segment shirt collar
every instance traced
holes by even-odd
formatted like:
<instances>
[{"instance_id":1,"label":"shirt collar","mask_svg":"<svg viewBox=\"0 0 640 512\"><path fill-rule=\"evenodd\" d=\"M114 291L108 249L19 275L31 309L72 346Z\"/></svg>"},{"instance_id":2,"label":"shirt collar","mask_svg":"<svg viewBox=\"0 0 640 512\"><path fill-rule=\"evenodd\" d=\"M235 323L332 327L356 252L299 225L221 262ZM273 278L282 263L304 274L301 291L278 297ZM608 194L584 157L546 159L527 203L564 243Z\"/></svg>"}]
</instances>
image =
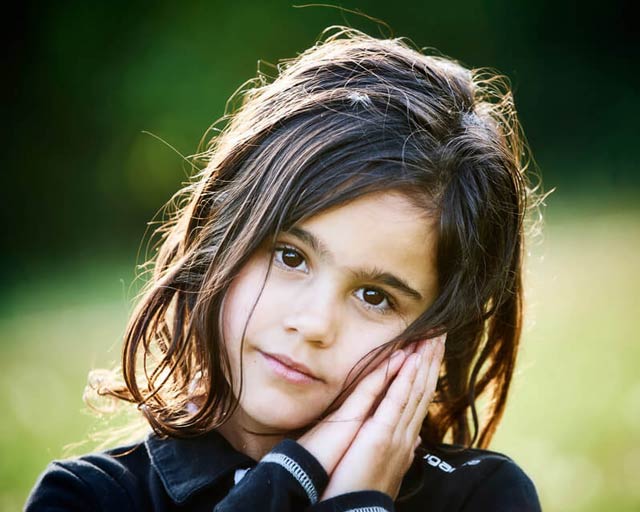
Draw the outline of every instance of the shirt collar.
<instances>
[{"instance_id":1,"label":"shirt collar","mask_svg":"<svg viewBox=\"0 0 640 512\"><path fill-rule=\"evenodd\" d=\"M172 438L161 439L153 433L144 441L152 465L158 474L170 498L177 503L182 503L202 488L212 485L235 470L241 467L251 467L255 465L256 461L237 451L216 430L195 438L182 439Z\"/></svg>"}]
</instances>

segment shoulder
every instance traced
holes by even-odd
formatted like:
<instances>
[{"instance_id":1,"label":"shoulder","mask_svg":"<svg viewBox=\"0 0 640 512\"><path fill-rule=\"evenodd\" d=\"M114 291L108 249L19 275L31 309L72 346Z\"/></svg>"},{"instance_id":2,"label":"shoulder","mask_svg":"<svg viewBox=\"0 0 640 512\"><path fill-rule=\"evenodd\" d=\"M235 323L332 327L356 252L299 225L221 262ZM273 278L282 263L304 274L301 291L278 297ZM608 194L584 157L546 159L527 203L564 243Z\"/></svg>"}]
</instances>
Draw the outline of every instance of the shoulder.
<instances>
[{"instance_id":1,"label":"shoulder","mask_svg":"<svg viewBox=\"0 0 640 512\"><path fill-rule=\"evenodd\" d=\"M151 433L144 441L99 453L95 453L72 459L52 462L40 476L27 501L26 512L34 512L44 510L147 510L182 506L189 500L202 500L208 504L218 502L233 485L235 469L255 466L255 461L237 451L215 431L193 438L161 438Z\"/></svg>"},{"instance_id":2,"label":"shoulder","mask_svg":"<svg viewBox=\"0 0 640 512\"><path fill-rule=\"evenodd\" d=\"M118 507L128 509L142 509L146 501L140 490L147 486L141 484L150 465L149 457L141 442L100 453L91 454L71 459L52 461L39 477L25 505L25 511L30 512L61 507L67 510L109 510Z\"/></svg>"},{"instance_id":3,"label":"shoulder","mask_svg":"<svg viewBox=\"0 0 640 512\"><path fill-rule=\"evenodd\" d=\"M540 506L537 492L532 481L519 465L506 455L491 450L468 449L447 445L441 445L418 453L407 482L405 491L410 493L412 489L421 489L406 501L414 504L407 508L401 507L397 510L423 510L419 507L429 502L430 510L459 510L467 512L488 510L501 511L540 511Z\"/></svg>"}]
</instances>

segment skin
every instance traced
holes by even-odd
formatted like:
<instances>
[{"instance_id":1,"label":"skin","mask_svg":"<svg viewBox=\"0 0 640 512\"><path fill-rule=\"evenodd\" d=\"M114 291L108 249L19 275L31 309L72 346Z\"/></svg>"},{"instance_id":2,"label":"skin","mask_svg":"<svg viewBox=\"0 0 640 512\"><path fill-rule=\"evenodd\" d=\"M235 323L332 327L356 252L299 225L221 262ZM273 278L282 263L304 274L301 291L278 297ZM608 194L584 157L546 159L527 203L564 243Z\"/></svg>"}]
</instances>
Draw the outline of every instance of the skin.
<instances>
[{"instance_id":1,"label":"skin","mask_svg":"<svg viewBox=\"0 0 640 512\"><path fill-rule=\"evenodd\" d=\"M223 334L231 365L233 387L240 404L233 416L218 430L238 450L259 461L283 436L255 436L246 430L266 433L304 428L320 416L343 389L351 370L371 351L397 336L431 304L438 293L435 260L436 235L432 219L398 192L368 194L342 206L329 209L301 223L278 238L275 251L266 246L255 253L236 278L226 296L222 314ZM331 478L323 498L360 489L379 489L395 498L401 479L411 463L420 427L435 388L443 351L443 343L431 340L403 350L390 359L389 350L369 365L372 369L328 420L320 423L297 440L319 460ZM293 383L274 372L265 354L281 354L307 366L315 377L311 382ZM384 396L376 411L367 418L371 405L380 396ZM271 260L272 268L261 295L259 294ZM240 361L242 357L243 387L240 395ZM399 281L413 291L402 290ZM388 276L373 275L373 269ZM244 344L240 343L246 325Z\"/></svg>"},{"instance_id":2,"label":"skin","mask_svg":"<svg viewBox=\"0 0 640 512\"><path fill-rule=\"evenodd\" d=\"M413 461L415 450L420 442L419 431L436 387L440 367L444 353L445 336L423 341L411 349L395 352L389 362L378 365L358 386L341 408L297 440L320 461L331 478L322 496L322 501L341 494L363 490L377 490L390 495L394 501L397 496L404 476ZM366 416L373 403L381 395L385 396L373 414Z\"/></svg>"}]
</instances>

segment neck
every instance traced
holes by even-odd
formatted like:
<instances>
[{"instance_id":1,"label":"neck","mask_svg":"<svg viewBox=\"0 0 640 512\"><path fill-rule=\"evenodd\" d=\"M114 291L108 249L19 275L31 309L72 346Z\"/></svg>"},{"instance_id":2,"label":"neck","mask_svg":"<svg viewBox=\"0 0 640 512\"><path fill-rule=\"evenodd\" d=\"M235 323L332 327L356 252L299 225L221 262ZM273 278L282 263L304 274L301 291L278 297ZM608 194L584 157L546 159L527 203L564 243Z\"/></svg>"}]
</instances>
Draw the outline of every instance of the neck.
<instances>
[{"instance_id":1,"label":"neck","mask_svg":"<svg viewBox=\"0 0 640 512\"><path fill-rule=\"evenodd\" d=\"M246 420L242 418L242 414L237 409L229 420L216 429L232 446L235 450L244 454L257 461L261 459L277 444L285 438L284 434L257 435L247 431L266 433L263 427L249 424Z\"/></svg>"}]
</instances>

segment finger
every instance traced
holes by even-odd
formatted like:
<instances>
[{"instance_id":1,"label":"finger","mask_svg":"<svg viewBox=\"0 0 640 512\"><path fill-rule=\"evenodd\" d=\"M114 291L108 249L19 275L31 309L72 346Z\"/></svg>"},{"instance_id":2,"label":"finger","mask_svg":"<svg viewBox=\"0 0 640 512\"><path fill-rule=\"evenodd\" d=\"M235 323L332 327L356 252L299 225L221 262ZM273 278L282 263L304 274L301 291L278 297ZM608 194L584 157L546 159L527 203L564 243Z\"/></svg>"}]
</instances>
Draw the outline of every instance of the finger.
<instances>
[{"instance_id":1,"label":"finger","mask_svg":"<svg viewBox=\"0 0 640 512\"><path fill-rule=\"evenodd\" d=\"M328 420L340 420L357 419L363 421L374 403L384 391L400 369L406 357L405 351L399 350L392 354L391 358L383 361L372 371L359 382L337 411L329 415Z\"/></svg>"},{"instance_id":2,"label":"finger","mask_svg":"<svg viewBox=\"0 0 640 512\"><path fill-rule=\"evenodd\" d=\"M299 438L298 442L318 460L328 474L330 475L358 432L364 420L368 414L377 391L383 389L387 382L395 376L405 358L403 350L382 362L370 373L359 382L356 388L339 408L309 430ZM328 445L333 448L328 450Z\"/></svg>"},{"instance_id":3,"label":"finger","mask_svg":"<svg viewBox=\"0 0 640 512\"><path fill-rule=\"evenodd\" d=\"M417 406L413 417L410 421L407 427L409 432L419 432L435 392L443 358L445 349L445 340L444 336L437 339L431 352L430 362L424 364L427 369L426 376L426 380L424 384L424 389L421 395L419 404Z\"/></svg>"},{"instance_id":4,"label":"finger","mask_svg":"<svg viewBox=\"0 0 640 512\"><path fill-rule=\"evenodd\" d=\"M417 350L422 356L420 365L417 371L416 377L411 388L408 393L407 404L401 417L398 422L398 427L405 430L415 415L424 394L429 370L430 363L433 353L433 340L428 339L420 342L418 346Z\"/></svg>"},{"instance_id":5,"label":"finger","mask_svg":"<svg viewBox=\"0 0 640 512\"><path fill-rule=\"evenodd\" d=\"M410 392L416 377L420 363L421 355L417 353L413 353L405 361L399 373L389 387L383 399L378 406L373 416L374 421L393 427L397 426L410 397Z\"/></svg>"},{"instance_id":6,"label":"finger","mask_svg":"<svg viewBox=\"0 0 640 512\"><path fill-rule=\"evenodd\" d=\"M427 388L432 393L435 391L445 352L446 333L439 338L432 356L431 367L428 377Z\"/></svg>"},{"instance_id":7,"label":"finger","mask_svg":"<svg viewBox=\"0 0 640 512\"><path fill-rule=\"evenodd\" d=\"M428 339L423 342L421 349L424 351L423 356L423 363L420 368L413 386L410 392L411 395L402 417L398 423L398 427L411 439L415 438L419 430L416 430L415 426L418 422L415 418L420 416L422 420L426 414L426 410L431 398L428 388L428 381L431 370L431 366L438 339Z\"/></svg>"}]
</instances>

